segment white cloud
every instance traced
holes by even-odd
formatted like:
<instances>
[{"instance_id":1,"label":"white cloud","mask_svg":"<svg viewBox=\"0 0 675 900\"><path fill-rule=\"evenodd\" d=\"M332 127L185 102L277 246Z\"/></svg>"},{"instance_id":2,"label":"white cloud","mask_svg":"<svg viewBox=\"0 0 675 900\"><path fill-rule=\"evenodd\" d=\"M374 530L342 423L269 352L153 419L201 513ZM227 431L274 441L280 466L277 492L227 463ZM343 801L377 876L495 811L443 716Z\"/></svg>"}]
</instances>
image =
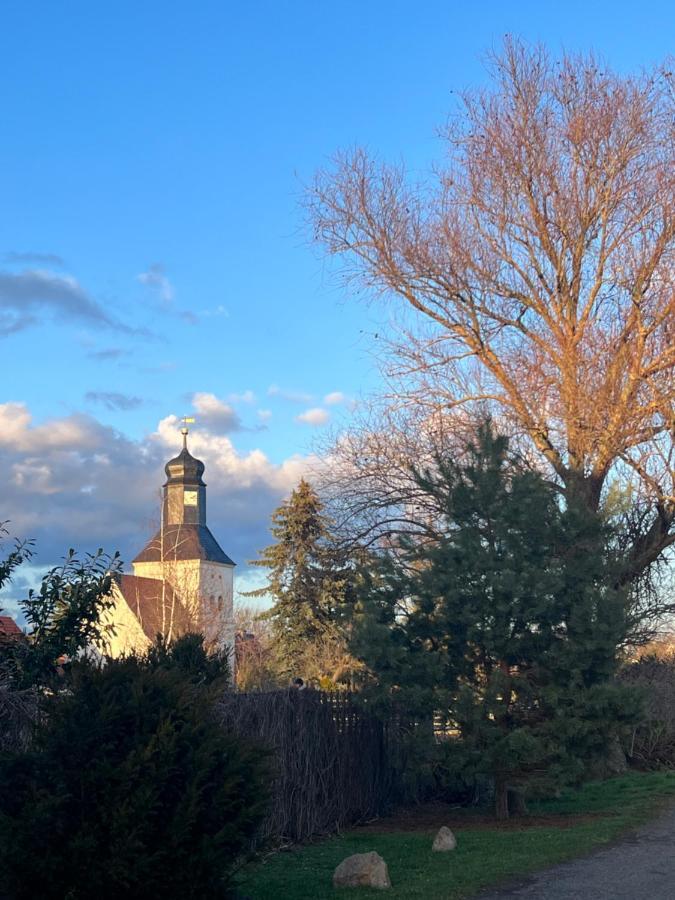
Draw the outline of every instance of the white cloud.
<instances>
[{"instance_id":1,"label":"white cloud","mask_svg":"<svg viewBox=\"0 0 675 900\"><path fill-rule=\"evenodd\" d=\"M49 420L38 426L32 426L32 416L25 404L9 402L0 405L0 448L4 447L19 453L41 453L47 451L64 451L77 448L85 452L99 445L104 427L87 415L77 414L62 418Z\"/></svg>"},{"instance_id":2,"label":"white cloud","mask_svg":"<svg viewBox=\"0 0 675 900\"><path fill-rule=\"evenodd\" d=\"M34 494L51 495L59 492L59 485L55 483L51 466L30 461L14 463L11 468L11 481L16 486Z\"/></svg>"},{"instance_id":3,"label":"white cloud","mask_svg":"<svg viewBox=\"0 0 675 900\"><path fill-rule=\"evenodd\" d=\"M269 396L275 396L290 402L301 403L307 403L311 402L313 398L312 395L308 393L284 389L275 384L271 384L267 392Z\"/></svg>"},{"instance_id":4,"label":"white cloud","mask_svg":"<svg viewBox=\"0 0 675 900\"><path fill-rule=\"evenodd\" d=\"M223 304L218 304L211 308L199 309L180 309L175 306L176 291L173 284L167 275L164 265L160 263L153 263L146 271L137 275L136 280L147 287L159 297L165 312L172 314L182 321L190 325L198 325L204 318L229 318L229 312Z\"/></svg>"},{"instance_id":5,"label":"white cloud","mask_svg":"<svg viewBox=\"0 0 675 900\"><path fill-rule=\"evenodd\" d=\"M234 403L242 403L251 404L255 403L256 398L254 392L249 389L240 394L236 393L231 393L228 397L229 402Z\"/></svg>"},{"instance_id":6,"label":"white cloud","mask_svg":"<svg viewBox=\"0 0 675 900\"><path fill-rule=\"evenodd\" d=\"M258 409L257 414L259 418L262 422L266 422L270 420L272 416L272 411L268 409Z\"/></svg>"},{"instance_id":7,"label":"white cloud","mask_svg":"<svg viewBox=\"0 0 675 900\"><path fill-rule=\"evenodd\" d=\"M254 449L243 455L239 455L229 437L212 433L203 429L197 428L189 435L190 451L195 455L210 459L211 469L215 466L224 479L235 478L239 487L250 488L258 481L262 481L280 491L290 490L300 479L306 469L307 459L296 455L292 456L278 465L273 465L261 449ZM181 420L174 414L160 421L155 437L159 439L167 449L177 448Z\"/></svg>"},{"instance_id":8,"label":"white cloud","mask_svg":"<svg viewBox=\"0 0 675 900\"><path fill-rule=\"evenodd\" d=\"M168 305L172 303L175 297L175 291L172 284L166 275L164 267L161 263L155 263L148 267L147 271L137 275L137 280L141 283L155 290L158 294L162 302Z\"/></svg>"},{"instance_id":9,"label":"white cloud","mask_svg":"<svg viewBox=\"0 0 675 900\"><path fill-rule=\"evenodd\" d=\"M212 393L204 392L199 392L192 395L192 405L199 418L199 422L208 428L223 432L229 432L239 430L243 427L238 415L232 406L224 402Z\"/></svg>"},{"instance_id":10,"label":"white cloud","mask_svg":"<svg viewBox=\"0 0 675 900\"><path fill-rule=\"evenodd\" d=\"M324 397L324 404L329 405L339 405L345 403L347 399L344 393L340 391L335 391L328 394Z\"/></svg>"},{"instance_id":11,"label":"white cloud","mask_svg":"<svg viewBox=\"0 0 675 900\"><path fill-rule=\"evenodd\" d=\"M224 305L220 304L216 306L217 307L200 310L197 314L199 318L222 317L229 318L229 311Z\"/></svg>"},{"instance_id":12,"label":"white cloud","mask_svg":"<svg viewBox=\"0 0 675 900\"><path fill-rule=\"evenodd\" d=\"M325 409L318 407L308 409L296 417L296 421L302 423L317 427L324 424L330 419L330 414Z\"/></svg>"},{"instance_id":13,"label":"white cloud","mask_svg":"<svg viewBox=\"0 0 675 900\"><path fill-rule=\"evenodd\" d=\"M8 519L11 536L36 539L35 564L44 572L73 547L82 552L104 547L108 552L119 548L127 565L158 525L160 489L165 479L164 464L181 449L181 419L175 414L160 421L155 432L135 442L90 416L79 415L35 423L28 408L22 403L0 404L0 467L6 474L3 493L2 519ZM188 438L190 451L205 462L208 497L208 525L223 548L238 564L237 575L245 573L247 562L270 542L269 527L271 513L309 471L320 464L315 457L290 456L276 464L260 448L241 453L227 435L210 430L201 420Z\"/></svg>"}]
</instances>

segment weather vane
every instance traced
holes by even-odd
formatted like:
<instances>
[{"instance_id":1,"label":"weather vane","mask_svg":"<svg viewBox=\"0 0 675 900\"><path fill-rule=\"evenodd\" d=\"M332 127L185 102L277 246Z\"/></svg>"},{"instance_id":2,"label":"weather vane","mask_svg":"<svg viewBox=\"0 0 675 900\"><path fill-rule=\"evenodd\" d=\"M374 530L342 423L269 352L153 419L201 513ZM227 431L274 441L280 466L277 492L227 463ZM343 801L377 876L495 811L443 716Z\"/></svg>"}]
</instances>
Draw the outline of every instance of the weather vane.
<instances>
[{"instance_id":1,"label":"weather vane","mask_svg":"<svg viewBox=\"0 0 675 900\"><path fill-rule=\"evenodd\" d=\"M182 423L181 433L183 436L183 442L185 449L187 446L187 436L189 432L188 425L195 423L195 417L183 416L181 420L183 424Z\"/></svg>"}]
</instances>

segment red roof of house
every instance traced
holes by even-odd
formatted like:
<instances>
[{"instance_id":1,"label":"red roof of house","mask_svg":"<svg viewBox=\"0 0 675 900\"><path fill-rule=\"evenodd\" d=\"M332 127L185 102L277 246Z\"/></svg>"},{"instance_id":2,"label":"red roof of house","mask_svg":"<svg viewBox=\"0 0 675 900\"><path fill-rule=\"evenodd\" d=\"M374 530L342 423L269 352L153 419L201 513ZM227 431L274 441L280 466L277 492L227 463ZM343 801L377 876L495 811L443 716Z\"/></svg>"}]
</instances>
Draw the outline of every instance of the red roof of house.
<instances>
[{"instance_id":1,"label":"red roof of house","mask_svg":"<svg viewBox=\"0 0 675 900\"><path fill-rule=\"evenodd\" d=\"M0 637L16 637L20 636L23 637L23 632L12 618L8 616L0 616Z\"/></svg>"}]
</instances>

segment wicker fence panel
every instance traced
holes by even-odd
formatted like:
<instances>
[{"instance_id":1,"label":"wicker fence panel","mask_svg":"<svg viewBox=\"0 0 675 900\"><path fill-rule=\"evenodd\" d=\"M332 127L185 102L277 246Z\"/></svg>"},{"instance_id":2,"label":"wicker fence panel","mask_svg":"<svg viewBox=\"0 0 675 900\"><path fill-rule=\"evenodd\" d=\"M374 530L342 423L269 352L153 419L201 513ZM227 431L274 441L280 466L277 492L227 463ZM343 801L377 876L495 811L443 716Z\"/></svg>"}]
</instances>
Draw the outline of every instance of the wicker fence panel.
<instances>
[{"instance_id":1,"label":"wicker fence panel","mask_svg":"<svg viewBox=\"0 0 675 900\"><path fill-rule=\"evenodd\" d=\"M28 747L33 731L37 714L36 696L31 691L18 691L12 688L10 682L0 677L0 750L15 752L23 751Z\"/></svg>"},{"instance_id":2,"label":"wicker fence panel","mask_svg":"<svg viewBox=\"0 0 675 900\"><path fill-rule=\"evenodd\" d=\"M392 737L379 721L358 709L348 695L307 691L288 690L271 692L227 694L219 707L224 725L236 734L259 740L271 749L273 756L274 784L271 808L259 838L296 842L317 834L336 830L381 814L395 786L396 776L391 761Z\"/></svg>"}]
</instances>

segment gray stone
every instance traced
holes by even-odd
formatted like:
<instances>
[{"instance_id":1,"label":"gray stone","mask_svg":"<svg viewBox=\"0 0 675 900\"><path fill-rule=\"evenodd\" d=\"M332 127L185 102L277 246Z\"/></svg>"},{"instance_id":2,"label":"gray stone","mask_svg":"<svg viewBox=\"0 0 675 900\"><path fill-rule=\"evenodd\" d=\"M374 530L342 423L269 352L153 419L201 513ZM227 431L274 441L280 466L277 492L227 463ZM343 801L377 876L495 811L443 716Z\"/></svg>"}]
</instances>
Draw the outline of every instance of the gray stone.
<instances>
[{"instance_id":1,"label":"gray stone","mask_svg":"<svg viewBox=\"0 0 675 900\"><path fill-rule=\"evenodd\" d=\"M443 852L453 850L455 849L457 845L455 837L452 832L448 827L444 826L439 829L432 846L432 850L438 852Z\"/></svg>"},{"instance_id":2,"label":"gray stone","mask_svg":"<svg viewBox=\"0 0 675 900\"><path fill-rule=\"evenodd\" d=\"M372 852L352 855L343 860L336 869L333 876L333 887L368 887L380 889L390 888L391 884L386 863L378 853Z\"/></svg>"}]
</instances>

